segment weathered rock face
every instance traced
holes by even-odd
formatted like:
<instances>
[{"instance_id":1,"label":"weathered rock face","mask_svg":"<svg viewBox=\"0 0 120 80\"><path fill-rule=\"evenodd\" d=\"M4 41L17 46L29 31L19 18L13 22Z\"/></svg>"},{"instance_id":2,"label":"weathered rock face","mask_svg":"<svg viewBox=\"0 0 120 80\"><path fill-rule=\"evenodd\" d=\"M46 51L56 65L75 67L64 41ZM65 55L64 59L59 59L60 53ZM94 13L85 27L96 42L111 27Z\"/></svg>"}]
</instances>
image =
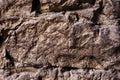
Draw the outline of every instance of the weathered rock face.
<instances>
[{"instance_id":1,"label":"weathered rock face","mask_svg":"<svg viewBox=\"0 0 120 80\"><path fill-rule=\"evenodd\" d=\"M119 18L120 10L119 2L108 0L40 0L42 1L37 0L31 1L33 0L0 0L0 79L3 80L119 80L120 78L120 25Z\"/></svg>"}]
</instances>

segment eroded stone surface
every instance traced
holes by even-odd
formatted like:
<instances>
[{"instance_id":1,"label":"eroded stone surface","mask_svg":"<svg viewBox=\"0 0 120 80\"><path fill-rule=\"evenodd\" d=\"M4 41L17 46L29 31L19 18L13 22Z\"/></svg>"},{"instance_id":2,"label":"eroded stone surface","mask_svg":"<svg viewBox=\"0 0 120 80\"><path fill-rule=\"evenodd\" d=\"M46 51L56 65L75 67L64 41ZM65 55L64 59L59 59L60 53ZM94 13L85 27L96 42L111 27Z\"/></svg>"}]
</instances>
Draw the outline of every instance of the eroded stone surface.
<instances>
[{"instance_id":1,"label":"eroded stone surface","mask_svg":"<svg viewBox=\"0 0 120 80\"><path fill-rule=\"evenodd\" d=\"M41 0L39 5L37 4L40 7L33 7L35 6L32 2L32 0L0 0L0 76L1 80L30 80L70 80L97 80L95 79L104 80L120 80L119 66L120 67L119 61L120 63L120 34L119 19L115 13L114 15L114 10L118 10L119 6L114 4L119 4L109 0L52 0ZM119 14L119 11L116 12Z\"/></svg>"}]
</instances>

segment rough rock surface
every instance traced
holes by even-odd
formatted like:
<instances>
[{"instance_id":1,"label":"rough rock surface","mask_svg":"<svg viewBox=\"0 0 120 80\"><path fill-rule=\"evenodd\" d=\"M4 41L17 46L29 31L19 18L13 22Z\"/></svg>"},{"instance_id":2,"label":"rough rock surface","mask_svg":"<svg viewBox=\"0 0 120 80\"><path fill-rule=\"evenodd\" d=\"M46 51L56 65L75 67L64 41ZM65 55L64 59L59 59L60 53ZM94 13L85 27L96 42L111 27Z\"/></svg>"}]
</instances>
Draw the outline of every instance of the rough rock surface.
<instances>
[{"instance_id":1,"label":"rough rock surface","mask_svg":"<svg viewBox=\"0 0 120 80\"><path fill-rule=\"evenodd\" d=\"M0 0L0 80L120 80L120 1L116 0L39 0Z\"/></svg>"}]
</instances>

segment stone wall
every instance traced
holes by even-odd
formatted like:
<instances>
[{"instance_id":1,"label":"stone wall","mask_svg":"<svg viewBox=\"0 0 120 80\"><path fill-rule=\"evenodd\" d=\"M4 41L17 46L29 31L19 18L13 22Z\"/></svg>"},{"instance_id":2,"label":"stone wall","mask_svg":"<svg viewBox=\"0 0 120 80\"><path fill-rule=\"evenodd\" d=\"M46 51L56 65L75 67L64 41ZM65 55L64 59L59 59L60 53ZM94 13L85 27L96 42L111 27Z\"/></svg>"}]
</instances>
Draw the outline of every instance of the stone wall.
<instances>
[{"instance_id":1,"label":"stone wall","mask_svg":"<svg viewBox=\"0 0 120 80\"><path fill-rule=\"evenodd\" d=\"M0 80L119 80L120 78L120 26L119 16L120 10L119 2L115 2L110 0L39 0L33 0L35 1L29 0L0 0Z\"/></svg>"}]
</instances>

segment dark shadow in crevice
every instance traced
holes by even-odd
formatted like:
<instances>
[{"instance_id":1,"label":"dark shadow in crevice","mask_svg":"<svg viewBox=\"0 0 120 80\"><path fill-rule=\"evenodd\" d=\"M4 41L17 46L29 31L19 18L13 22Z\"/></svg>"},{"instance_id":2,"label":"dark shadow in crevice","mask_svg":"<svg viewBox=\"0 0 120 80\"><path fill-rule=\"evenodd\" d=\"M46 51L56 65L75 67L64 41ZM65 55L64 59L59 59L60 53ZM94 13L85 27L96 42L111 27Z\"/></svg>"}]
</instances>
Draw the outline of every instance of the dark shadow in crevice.
<instances>
[{"instance_id":1,"label":"dark shadow in crevice","mask_svg":"<svg viewBox=\"0 0 120 80\"><path fill-rule=\"evenodd\" d=\"M84 9L82 5L88 3L86 4L90 4L92 6L95 4L96 0L76 0L76 2L75 2L70 6L71 5L67 6L67 5L62 7L61 9L56 8L56 7L51 10L55 12L66 11L64 12L68 11L72 11L77 10ZM62 5L68 0L64 0L62 1L61 1L60 5ZM56 6L57 6L57 5L56 4Z\"/></svg>"},{"instance_id":2,"label":"dark shadow in crevice","mask_svg":"<svg viewBox=\"0 0 120 80\"><path fill-rule=\"evenodd\" d=\"M68 66L62 66L64 67L60 66L51 66L46 68L47 69L51 69L49 68L53 69L57 68L61 68L61 70L62 72L74 70L78 70L80 68Z\"/></svg>"},{"instance_id":3,"label":"dark shadow in crevice","mask_svg":"<svg viewBox=\"0 0 120 80\"><path fill-rule=\"evenodd\" d=\"M94 5L96 1L97 0L79 0L79 3L88 3L92 5Z\"/></svg>"},{"instance_id":4,"label":"dark shadow in crevice","mask_svg":"<svg viewBox=\"0 0 120 80\"><path fill-rule=\"evenodd\" d=\"M103 2L102 0L99 4L100 6L95 12L94 10L94 15L92 19L92 20L94 24L99 24L97 23L99 19L99 15L103 12Z\"/></svg>"},{"instance_id":5,"label":"dark shadow in crevice","mask_svg":"<svg viewBox=\"0 0 120 80\"><path fill-rule=\"evenodd\" d=\"M6 39L8 36L9 29L8 31L8 29L4 30L5 29L1 30L0 41L0 47L1 47L3 43Z\"/></svg>"},{"instance_id":6,"label":"dark shadow in crevice","mask_svg":"<svg viewBox=\"0 0 120 80\"><path fill-rule=\"evenodd\" d=\"M78 70L80 68L74 67L64 66L66 67L62 67L62 70L63 72L68 71L74 70Z\"/></svg>"},{"instance_id":7,"label":"dark shadow in crevice","mask_svg":"<svg viewBox=\"0 0 120 80\"><path fill-rule=\"evenodd\" d=\"M38 76L37 79L38 80L42 80L42 76Z\"/></svg>"},{"instance_id":8,"label":"dark shadow in crevice","mask_svg":"<svg viewBox=\"0 0 120 80\"><path fill-rule=\"evenodd\" d=\"M88 58L91 59L95 59L95 56L93 55L89 55Z\"/></svg>"},{"instance_id":9,"label":"dark shadow in crevice","mask_svg":"<svg viewBox=\"0 0 120 80\"><path fill-rule=\"evenodd\" d=\"M40 6L41 8L40 1L38 0L32 0L32 5L31 12L34 12L34 10L36 14L40 14L41 13L40 9L41 11Z\"/></svg>"},{"instance_id":10,"label":"dark shadow in crevice","mask_svg":"<svg viewBox=\"0 0 120 80\"><path fill-rule=\"evenodd\" d=\"M62 11L68 11L79 10L79 4L74 4L74 5L66 7L65 5L62 9ZM57 12L57 11L56 10L56 12Z\"/></svg>"},{"instance_id":11,"label":"dark shadow in crevice","mask_svg":"<svg viewBox=\"0 0 120 80\"><path fill-rule=\"evenodd\" d=\"M4 40L3 36L0 36L0 48L1 46L4 41Z\"/></svg>"},{"instance_id":12,"label":"dark shadow in crevice","mask_svg":"<svg viewBox=\"0 0 120 80\"><path fill-rule=\"evenodd\" d=\"M120 23L120 18L117 18L118 22L117 26L118 25L119 27Z\"/></svg>"},{"instance_id":13,"label":"dark shadow in crevice","mask_svg":"<svg viewBox=\"0 0 120 80\"><path fill-rule=\"evenodd\" d=\"M6 49L6 56L5 54L6 59L10 61L10 65L13 66L14 66L14 59Z\"/></svg>"},{"instance_id":14,"label":"dark shadow in crevice","mask_svg":"<svg viewBox=\"0 0 120 80\"><path fill-rule=\"evenodd\" d=\"M79 15L77 13L73 13L69 15L68 18L71 23L78 21L79 21ZM76 20L73 19L72 16L75 16L76 18Z\"/></svg>"},{"instance_id":15,"label":"dark shadow in crevice","mask_svg":"<svg viewBox=\"0 0 120 80\"><path fill-rule=\"evenodd\" d=\"M97 0L88 0L90 4L94 5L96 1Z\"/></svg>"},{"instance_id":16,"label":"dark shadow in crevice","mask_svg":"<svg viewBox=\"0 0 120 80\"><path fill-rule=\"evenodd\" d=\"M92 54L90 55L84 55L83 58L82 56L80 60L87 59L96 59L96 57Z\"/></svg>"},{"instance_id":17,"label":"dark shadow in crevice","mask_svg":"<svg viewBox=\"0 0 120 80\"><path fill-rule=\"evenodd\" d=\"M118 46L114 46L110 51L111 55L114 55L112 54L116 55L120 53L120 45Z\"/></svg>"}]
</instances>

